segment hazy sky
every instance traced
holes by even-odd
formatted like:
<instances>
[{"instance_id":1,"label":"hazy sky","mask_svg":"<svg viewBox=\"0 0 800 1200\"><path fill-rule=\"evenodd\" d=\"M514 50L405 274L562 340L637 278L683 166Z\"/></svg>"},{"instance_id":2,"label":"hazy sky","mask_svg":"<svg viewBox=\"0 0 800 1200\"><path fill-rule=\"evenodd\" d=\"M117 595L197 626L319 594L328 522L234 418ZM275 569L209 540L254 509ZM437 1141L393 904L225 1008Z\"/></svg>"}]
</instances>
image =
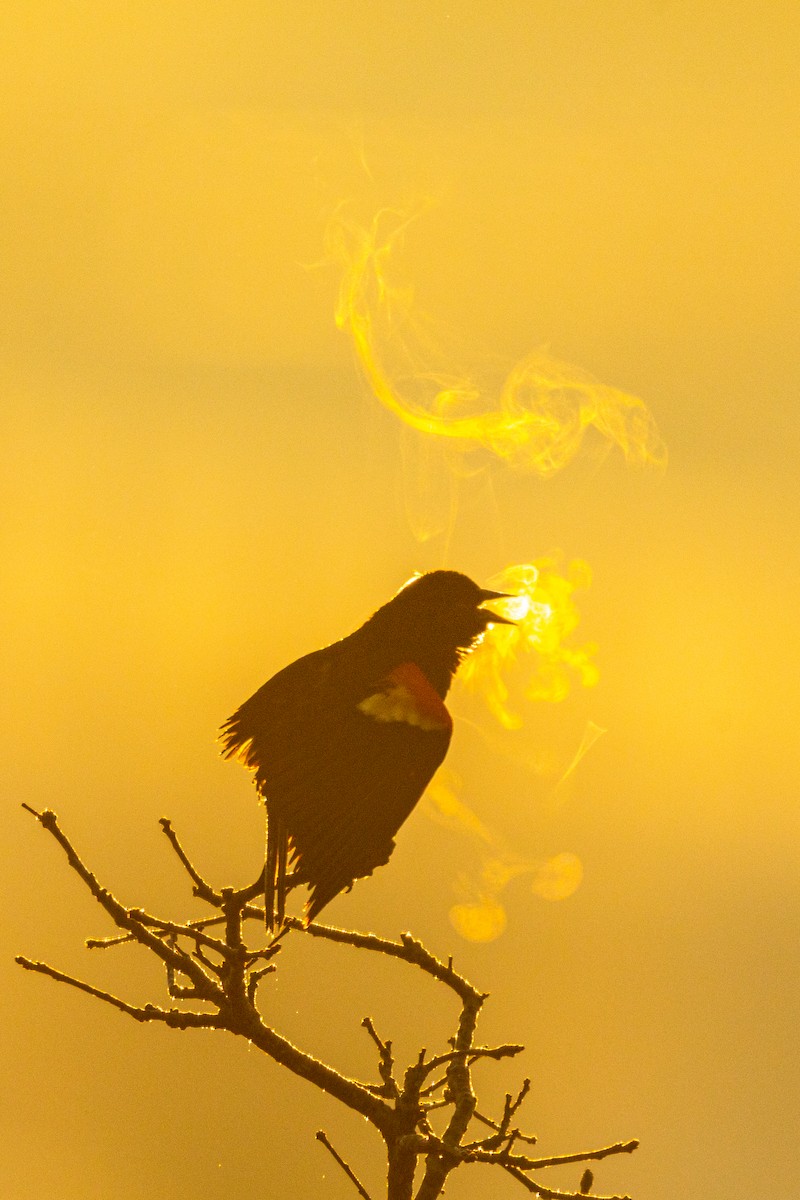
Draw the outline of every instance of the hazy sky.
<instances>
[{"instance_id":1,"label":"hazy sky","mask_svg":"<svg viewBox=\"0 0 800 1200\"><path fill-rule=\"evenodd\" d=\"M0 370L3 390L2 597L7 1040L4 1114L8 1200L276 1195L345 1198L353 1191L312 1137L322 1125L378 1195L381 1147L305 1085L223 1037L144 1028L9 963L21 951L141 1000L162 1000L161 979L131 954L88 956L82 939L108 930L20 802L55 808L86 856L125 902L195 912L156 827L167 814L216 882L249 880L262 856L263 820L245 771L216 757L215 729L274 669L354 628L416 569L455 566L483 582L508 565L551 555L590 564L575 644L595 643L599 682L555 704L528 704L520 731L504 734L478 699L455 688L454 787L494 838L531 862L566 852L581 859L584 880L571 898L549 904L521 876L503 891L506 933L485 945L461 940L447 915L480 879L485 850L420 807L404 828L390 866L329 907L331 921L394 935L408 927L490 992L481 1039L526 1042L520 1065L483 1067L488 1109L530 1074L527 1122L548 1154L639 1136L640 1151L597 1170L597 1189L646 1200L793 1195L798 1102L797 510L799 24L793 4L585 3L195 3L9 3L0 14ZM325 226L339 203L364 222L382 205L417 212L394 263L421 319L417 365L493 386L537 346L645 400L670 450L666 472L634 469L590 434L581 455L551 480L474 455L452 480L439 446L414 437L371 396L346 335L334 327L338 272L325 259ZM279 976L263 994L269 1021L359 1077L374 1069L360 1022L366 1012L408 1057L450 1032L450 1007L390 964L374 969L324 947L287 944ZM454 1198L518 1195L512 1183L469 1168L452 1178ZM415 538L420 512L436 524L453 493L458 501L449 535ZM559 787L590 721L606 731Z\"/></svg>"}]
</instances>

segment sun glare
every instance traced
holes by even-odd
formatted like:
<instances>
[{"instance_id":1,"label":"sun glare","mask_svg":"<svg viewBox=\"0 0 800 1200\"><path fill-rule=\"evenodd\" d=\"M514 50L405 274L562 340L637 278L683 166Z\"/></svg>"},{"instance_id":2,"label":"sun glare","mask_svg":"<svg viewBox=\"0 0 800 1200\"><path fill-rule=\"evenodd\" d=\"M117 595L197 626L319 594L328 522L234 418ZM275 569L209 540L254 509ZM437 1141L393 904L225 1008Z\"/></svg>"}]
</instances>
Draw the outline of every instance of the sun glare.
<instances>
[{"instance_id":1,"label":"sun glare","mask_svg":"<svg viewBox=\"0 0 800 1200\"><path fill-rule=\"evenodd\" d=\"M516 625L496 625L489 628L483 640L461 667L457 678L466 686L483 697L493 714L506 729L517 729L524 723L522 713L512 704L509 674L513 671L520 680L513 685L520 701L561 701L568 695L574 681L586 687L597 683L598 671L592 659L596 648L591 642L575 646L570 640L579 622L579 613L573 598L574 591L589 586L592 575L587 564L577 560L570 564L566 575L561 574L554 559L542 558L531 563L509 566L489 582L493 589L513 593L510 599L494 602L500 613L515 621Z\"/></svg>"}]
</instances>

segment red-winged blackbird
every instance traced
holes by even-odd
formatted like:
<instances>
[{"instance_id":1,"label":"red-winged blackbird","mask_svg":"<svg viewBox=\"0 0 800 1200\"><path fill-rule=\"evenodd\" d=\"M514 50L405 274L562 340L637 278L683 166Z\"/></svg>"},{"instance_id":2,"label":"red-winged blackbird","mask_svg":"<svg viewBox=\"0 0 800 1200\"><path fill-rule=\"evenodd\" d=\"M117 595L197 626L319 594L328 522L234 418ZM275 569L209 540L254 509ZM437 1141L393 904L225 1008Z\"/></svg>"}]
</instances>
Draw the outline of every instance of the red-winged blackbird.
<instances>
[{"instance_id":1,"label":"red-winged blackbird","mask_svg":"<svg viewBox=\"0 0 800 1200\"><path fill-rule=\"evenodd\" d=\"M483 589L459 572L439 570L413 578L353 634L295 661L270 679L227 720L221 731L224 757L236 757L254 772L256 787L266 804L268 825L265 891L267 927L283 924L288 864L293 865L292 882L306 883L311 891L305 914L308 922L341 891L389 860L397 831L413 809L447 752L453 723L444 701L457 667L491 623L511 623L479 606L505 594Z\"/></svg>"}]
</instances>

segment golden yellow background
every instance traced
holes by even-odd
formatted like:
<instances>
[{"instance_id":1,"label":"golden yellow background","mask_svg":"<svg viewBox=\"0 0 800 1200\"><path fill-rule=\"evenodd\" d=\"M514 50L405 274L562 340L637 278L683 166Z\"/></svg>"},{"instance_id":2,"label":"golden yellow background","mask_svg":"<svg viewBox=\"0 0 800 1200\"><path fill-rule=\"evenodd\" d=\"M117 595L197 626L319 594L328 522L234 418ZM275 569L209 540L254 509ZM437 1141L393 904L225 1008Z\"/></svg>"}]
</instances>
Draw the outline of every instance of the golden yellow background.
<instances>
[{"instance_id":1,"label":"golden yellow background","mask_svg":"<svg viewBox=\"0 0 800 1200\"><path fill-rule=\"evenodd\" d=\"M215 729L239 702L285 661L352 630L415 569L454 565L483 581L503 567L557 549L591 563L595 582L580 599L582 637L598 642L599 685L529 719L500 754L472 731L475 704L456 694L457 734L449 762L478 818L526 855L579 854L585 879L572 898L551 904L510 883L506 934L486 946L461 942L447 919L461 876L476 869L474 845L418 810L403 831L391 865L329 908L331 920L394 935L408 926L492 994L481 1037L526 1042L524 1062L481 1069L485 1110L530 1074L527 1123L554 1154L637 1135L638 1153L599 1168L597 1191L628 1191L638 1200L757 1195L788 1199L796 1190L798 955L797 516L799 22L794 4L646 2L162 3L7 3L0 14L0 169L2 516L4 891L4 1198L350 1197L352 1188L312 1137L321 1125L379 1195L380 1149L347 1114L231 1039L136 1026L109 1009L10 964L14 952L42 958L142 1002L158 998L162 980L132 952L88 955L81 940L108 928L20 802L55 808L87 857L125 902L194 912L156 823L166 813L212 879L242 883L256 873L262 849L262 819L245 772L216 758ZM422 308L463 360L512 363L537 344L646 399L671 450L666 474L629 471L618 453L589 452L550 482L498 467L464 483L452 539L413 540L403 498L421 465L396 420L370 398L346 338L333 327L336 275L320 264L326 222L337 202L409 205L435 199L407 236L402 265ZM287 944L278 978L263 990L266 1013L285 1032L363 1078L375 1068L360 1019L367 1012L406 1057L450 1032L451 1010L432 987L327 947ZM448 1194L469 1198L520 1194L511 1181L473 1167L454 1176ZM560 789L555 787L590 719L607 730Z\"/></svg>"}]
</instances>

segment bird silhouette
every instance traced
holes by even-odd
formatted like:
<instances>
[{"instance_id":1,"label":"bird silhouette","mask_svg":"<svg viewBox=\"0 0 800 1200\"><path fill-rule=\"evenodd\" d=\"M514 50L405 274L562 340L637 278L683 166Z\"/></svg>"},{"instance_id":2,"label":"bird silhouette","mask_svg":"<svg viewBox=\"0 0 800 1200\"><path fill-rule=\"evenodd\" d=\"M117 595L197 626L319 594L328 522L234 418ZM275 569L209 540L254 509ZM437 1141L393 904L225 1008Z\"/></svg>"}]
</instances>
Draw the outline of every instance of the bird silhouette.
<instances>
[{"instance_id":1,"label":"bird silhouette","mask_svg":"<svg viewBox=\"0 0 800 1200\"><path fill-rule=\"evenodd\" d=\"M490 623L514 623L481 607L507 594L481 588L461 572L439 570L413 577L356 631L334 643L298 659L275 674L225 722L220 733L224 757L236 758L251 770L267 811L267 849L265 869L265 910L269 930L284 923L287 880L309 886L305 921L310 922L335 896L389 861L397 832L415 806L448 751L453 722L444 702L460 661L477 645Z\"/></svg>"}]
</instances>

